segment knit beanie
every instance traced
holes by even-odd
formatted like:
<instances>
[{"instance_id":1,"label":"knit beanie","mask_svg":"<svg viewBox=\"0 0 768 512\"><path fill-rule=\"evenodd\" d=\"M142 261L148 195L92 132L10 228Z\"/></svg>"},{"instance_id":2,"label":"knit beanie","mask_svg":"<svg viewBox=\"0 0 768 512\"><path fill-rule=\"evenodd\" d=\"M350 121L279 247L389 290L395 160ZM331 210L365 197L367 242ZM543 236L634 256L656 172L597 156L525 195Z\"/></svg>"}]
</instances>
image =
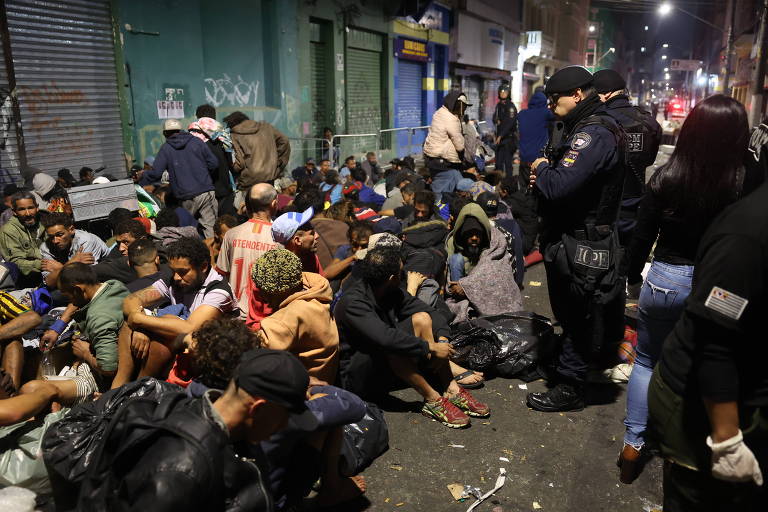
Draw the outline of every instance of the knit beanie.
<instances>
[{"instance_id":1,"label":"knit beanie","mask_svg":"<svg viewBox=\"0 0 768 512\"><path fill-rule=\"evenodd\" d=\"M298 288L302 282L302 263L298 256L283 248L271 250L262 255L253 265L251 269L251 278L256 286L265 293L273 295L280 294Z\"/></svg>"}]
</instances>

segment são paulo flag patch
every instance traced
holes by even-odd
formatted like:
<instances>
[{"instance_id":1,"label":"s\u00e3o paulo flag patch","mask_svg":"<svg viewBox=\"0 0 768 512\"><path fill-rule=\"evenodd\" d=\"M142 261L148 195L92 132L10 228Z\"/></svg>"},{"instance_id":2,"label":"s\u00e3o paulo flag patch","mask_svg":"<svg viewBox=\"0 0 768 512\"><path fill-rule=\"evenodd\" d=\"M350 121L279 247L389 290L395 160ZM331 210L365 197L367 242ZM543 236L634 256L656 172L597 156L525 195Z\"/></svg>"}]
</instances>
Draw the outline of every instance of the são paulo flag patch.
<instances>
[{"instance_id":1,"label":"s\u00e3o paulo flag patch","mask_svg":"<svg viewBox=\"0 0 768 512\"><path fill-rule=\"evenodd\" d=\"M713 310L733 320L739 320L748 304L748 300L733 293L716 286L715 285L710 292L704 305L708 308Z\"/></svg>"}]
</instances>

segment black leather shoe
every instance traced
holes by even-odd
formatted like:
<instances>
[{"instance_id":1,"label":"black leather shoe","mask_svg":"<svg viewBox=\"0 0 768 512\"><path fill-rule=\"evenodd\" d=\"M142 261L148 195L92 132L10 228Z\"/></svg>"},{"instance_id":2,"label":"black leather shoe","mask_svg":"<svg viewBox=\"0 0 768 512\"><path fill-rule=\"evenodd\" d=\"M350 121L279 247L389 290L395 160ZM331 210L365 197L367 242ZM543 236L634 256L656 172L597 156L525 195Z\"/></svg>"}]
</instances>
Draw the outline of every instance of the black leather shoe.
<instances>
[{"instance_id":1,"label":"black leather shoe","mask_svg":"<svg viewBox=\"0 0 768 512\"><path fill-rule=\"evenodd\" d=\"M585 405L583 390L569 384L561 383L546 392L536 393L529 393L527 396L527 405L531 408L538 411L547 412L579 411L584 409Z\"/></svg>"}]
</instances>

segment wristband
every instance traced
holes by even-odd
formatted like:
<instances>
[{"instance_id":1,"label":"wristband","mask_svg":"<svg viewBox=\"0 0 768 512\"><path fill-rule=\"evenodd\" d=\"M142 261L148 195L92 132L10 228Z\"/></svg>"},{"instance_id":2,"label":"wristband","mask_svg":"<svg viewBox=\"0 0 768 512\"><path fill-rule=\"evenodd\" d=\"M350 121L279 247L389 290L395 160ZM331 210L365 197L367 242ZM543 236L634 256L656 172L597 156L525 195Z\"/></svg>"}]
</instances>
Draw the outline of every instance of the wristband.
<instances>
[{"instance_id":1,"label":"wristband","mask_svg":"<svg viewBox=\"0 0 768 512\"><path fill-rule=\"evenodd\" d=\"M52 323L49 329L55 331L56 333L60 335L66 330L68 323L67 323L60 319L58 319Z\"/></svg>"}]
</instances>

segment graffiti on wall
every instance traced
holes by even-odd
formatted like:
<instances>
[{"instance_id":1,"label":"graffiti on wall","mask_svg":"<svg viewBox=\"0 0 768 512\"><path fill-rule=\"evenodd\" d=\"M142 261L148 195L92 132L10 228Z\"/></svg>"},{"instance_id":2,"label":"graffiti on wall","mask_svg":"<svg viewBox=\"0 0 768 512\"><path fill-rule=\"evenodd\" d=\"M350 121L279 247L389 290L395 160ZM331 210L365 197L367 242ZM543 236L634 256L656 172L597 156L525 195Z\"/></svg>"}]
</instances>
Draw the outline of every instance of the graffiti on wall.
<instances>
[{"instance_id":1,"label":"graffiti on wall","mask_svg":"<svg viewBox=\"0 0 768 512\"><path fill-rule=\"evenodd\" d=\"M54 80L40 87L34 87L19 86L18 91L19 103L28 113L24 118L24 134L27 150L27 155L32 161L35 155L53 152L76 153L85 152L92 149L94 131L93 127L65 124L61 113L52 112L56 106L75 107L86 107L89 103L84 91L77 89L64 89L59 87ZM55 134L55 138L46 137Z\"/></svg>"},{"instance_id":2,"label":"graffiti on wall","mask_svg":"<svg viewBox=\"0 0 768 512\"><path fill-rule=\"evenodd\" d=\"M216 107L224 105L229 105L241 107L255 107L257 103L260 81L246 81L238 74L235 79L230 78L228 74L224 73L221 78L205 78L204 83L206 102Z\"/></svg>"}]
</instances>

